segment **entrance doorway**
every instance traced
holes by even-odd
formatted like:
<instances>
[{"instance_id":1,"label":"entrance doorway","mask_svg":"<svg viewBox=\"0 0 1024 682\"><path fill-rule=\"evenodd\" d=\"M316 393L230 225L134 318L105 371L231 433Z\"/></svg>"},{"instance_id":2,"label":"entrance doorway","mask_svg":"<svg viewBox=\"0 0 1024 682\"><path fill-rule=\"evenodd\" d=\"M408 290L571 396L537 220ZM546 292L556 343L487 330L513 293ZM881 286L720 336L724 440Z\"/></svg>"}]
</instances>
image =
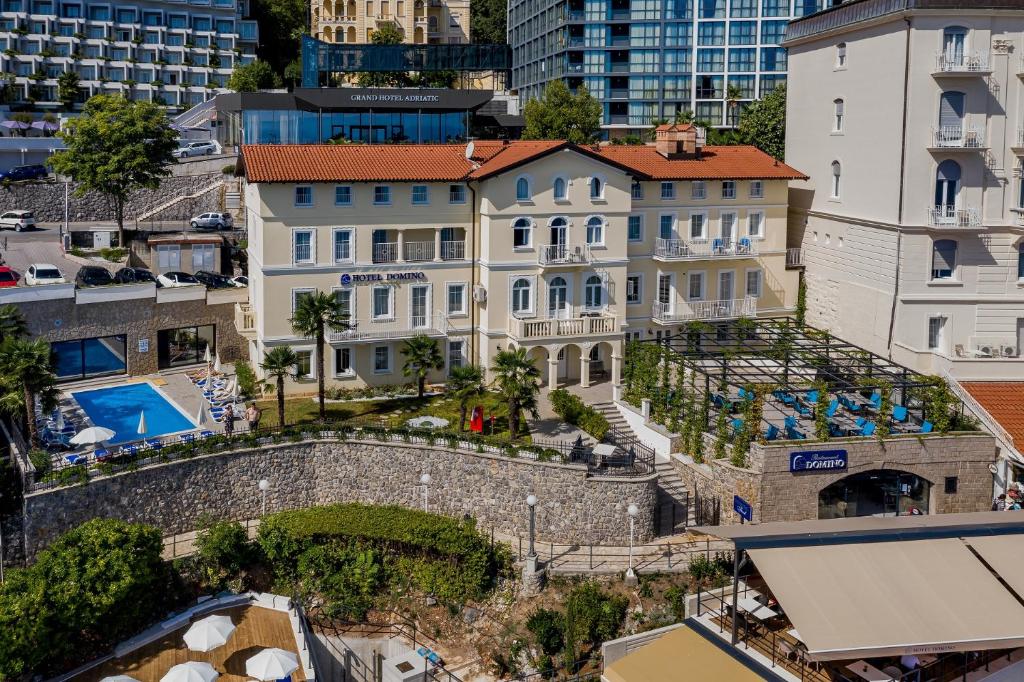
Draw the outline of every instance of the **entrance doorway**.
<instances>
[{"instance_id":1,"label":"entrance doorway","mask_svg":"<svg viewBox=\"0 0 1024 682\"><path fill-rule=\"evenodd\" d=\"M897 516L925 514L929 513L930 482L914 474L893 470L874 470L849 476L824 488L819 494L819 519L865 516Z\"/></svg>"}]
</instances>

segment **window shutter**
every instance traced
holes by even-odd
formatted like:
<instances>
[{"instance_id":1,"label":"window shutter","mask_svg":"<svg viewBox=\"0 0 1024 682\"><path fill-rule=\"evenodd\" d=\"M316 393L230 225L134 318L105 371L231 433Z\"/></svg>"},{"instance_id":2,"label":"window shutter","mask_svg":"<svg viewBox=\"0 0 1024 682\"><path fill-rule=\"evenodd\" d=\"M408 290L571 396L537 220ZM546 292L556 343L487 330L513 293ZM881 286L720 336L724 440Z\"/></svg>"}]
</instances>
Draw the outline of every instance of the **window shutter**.
<instances>
[{"instance_id":1,"label":"window shutter","mask_svg":"<svg viewBox=\"0 0 1024 682\"><path fill-rule=\"evenodd\" d=\"M939 240L934 243L933 270L955 270L956 252L956 242L949 240Z\"/></svg>"},{"instance_id":2,"label":"window shutter","mask_svg":"<svg viewBox=\"0 0 1024 682\"><path fill-rule=\"evenodd\" d=\"M945 92L941 94L940 105L939 123L940 127L957 127L961 126L964 116L964 94L959 92Z\"/></svg>"}]
</instances>

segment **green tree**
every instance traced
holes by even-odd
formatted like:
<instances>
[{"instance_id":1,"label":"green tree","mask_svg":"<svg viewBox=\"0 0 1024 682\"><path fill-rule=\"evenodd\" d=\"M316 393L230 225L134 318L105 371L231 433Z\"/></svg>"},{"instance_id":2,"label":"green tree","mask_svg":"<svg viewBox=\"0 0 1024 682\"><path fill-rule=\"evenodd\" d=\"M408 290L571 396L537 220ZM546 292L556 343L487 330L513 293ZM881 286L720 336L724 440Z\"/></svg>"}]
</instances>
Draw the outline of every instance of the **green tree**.
<instances>
[{"instance_id":1,"label":"green tree","mask_svg":"<svg viewBox=\"0 0 1024 682\"><path fill-rule=\"evenodd\" d=\"M316 369L318 385L319 415L321 420L326 420L325 395L324 357L326 348L326 331L328 327L338 331L348 327L348 316L343 309L340 301L333 293L317 292L313 294L301 297L290 321L295 333L315 341L316 351Z\"/></svg>"},{"instance_id":2,"label":"green tree","mask_svg":"<svg viewBox=\"0 0 1024 682\"><path fill-rule=\"evenodd\" d=\"M25 419L31 446L38 444L38 431L34 414L34 407L37 396L41 401L44 412L52 409L56 404L56 378L50 365L51 351L49 344L42 338L31 341L9 336L0 345L0 409L10 414L19 414Z\"/></svg>"},{"instance_id":3,"label":"green tree","mask_svg":"<svg viewBox=\"0 0 1024 682\"><path fill-rule=\"evenodd\" d=\"M282 83L281 79L268 62L257 60L250 63L236 67L228 81L227 87L237 92L253 92L280 87Z\"/></svg>"},{"instance_id":4,"label":"green tree","mask_svg":"<svg viewBox=\"0 0 1024 682\"><path fill-rule=\"evenodd\" d=\"M410 85L411 81L409 75L403 72L359 72L356 77L357 84L361 87L402 87ZM370 35L370 42L375 45L398 45L404 41L404 33L393 23L388 22L383 24Z\"/></svg>"},{"instance_id":5,"label":"green tree","mask_svg":"<svg viewBox=\"0 0 1024 682\"><path fill-rule=\"evenodd\" d=\"M177 133L172 129L164 111L153 102L133 101L115 95L97 95L87 101L81 116L71 120L59 134L67 148L51 156L50 164L57 173L69 176L79 183L74 193L79 196L91 191L101 194L107 198L117 220L120 244L124 245L124 207L131 193L140 188L159 189L161 178L170 175L169 165L173 162L173 152L177 147Z\"/></svg>"},{"instance_id":6,"label":"green tree","mask_svg":"<svg viewBox=\"0 0 1024 682\"><path fill-rule=\"evenodd\" d=\"M404 32L394 23L388 22L380 25L380 27L373 31L370 37L371 43L375 45L394 45L401 44L404 40Z\"/></svg>"},{"instance_id":7,"label":"green tree","mask_svg":"<svg viewBox=\"0 0 1024 682\"><path fill-rule=\"evenodd\" d=\"M261 369L274 379L277 396L278 416L278 427L285 427L285 421L284 379L294 368L298 359L294 351L289 346L278 346L273 348L264 355L264 360L260 365Z\"/></svg>"},{"instance_id":8,"label":"green tree","mask_svg":"<svg viewBox=\"0 0 1024 682\"><path fill-rule=\"evenodd\" d=\"M18 308L12 304L0 305L0 342L8 338L19 338L24 337L27 333L27 327L23 316Z\"/></svg>"},{"instance_id":9,"label":"green tree","mask_svg":"<svg viewBox=\"0 0 1024 682\"><path fill-rule=\"evenodd\" d=\"M474 398L484 393L483 380L483 370L477 365L463 365L451 369L446 385L446 394L458 401L460 412L459 430L464 432L469 402Z\"/></svg>"},{"instance_id":10,"label":"green tree","mask_svg":"<svg viewBox=\"0 0 1024 682\"><path fill-rule=\"evenodd\" d=\"M206 576L208 584L220 586L225 578L232 578L238 575L248 563L252 548L246 530L240 523L233 521L218 521L201 530L196 539L196 553L207 574Z\"/></svg>"},{"instance_id":11,"label":"green tree","mask_svg":"<svg viewBox=\"0 0 1024 682\"><path fill-rule=\"evenodd\" d=\"M259 26L260 43L257 52L259 58L269 63L274 73L283 73L288 63L298 58L300 51L300 41L303 34L308 33L307 19L309 10L309 0L254 0L249 7Z\"/></svg>"},{"instance_id":12,"label":"green tree","mask_svg":"<svg viewBox=\"0 0 1024 682\"><path fill-rule=\"evenodd\" d=\"M66 110L71 110L78 99L81 89L79 84L80 80L79 75L74 71L65 71L60 74L57 79L57 87L58 99Z\"/></svg>"},{"instance_id":13,"label":"green tree","mask_svg":"<svg viewBox=\"0 0 1024 682\"><path fill-rule=\"evenodd\" d=\"M729 125L736 125L737 121L737 110L740 102L743 98L743 92L741 88L733 83L727 86L725 99L728 111L728 119Z\"/></svg>"},{"instance_id":14,"label":"green tree","mask_svg":"<svg viewBox=\"0 0 1024 682\"><path fill-rule=\"evenodd\" d=\"M537 608L528 618L526 622L526 628L532 633L537 644L546 656L556 656L563 646L564 622L561 614L551 609L543 608Z\"/></svg>"},{"instance_id":15,"label":"green tree","mask_svg":"<svg viewBox=\"0 0 1024 682\"><path fill-rule=\"evenodd\" d=\"M302 81L302 67L300 59L294 59L285 66L283 73L285 83L291 87L300 86Z\"/></svg>"},{"instance_id":16,"label":"green tree","mask_svg":"<svg viewBox=\"0 0 1024 682\"><path fill-rule=\"evenodd\" d=\"M444 369L444 359L439 348L437 341L421 333L405 341L402 346L401 351L405 358L402 370L403 376L416 378L417 384L418 397L423 398L425 382L430 371Z\"/></svg>"},{"instance_id":17,"label":"green tree","mask_svg":"<svg viewBox=\"0 0 1024 682\"><path fill-rule=\"evenodd\" d=\"M505 44L507 40L507 6L505 0L470 0L470 28L472 42L479 44Z\"/></svg>"},{"instance_id":18,"label":"green tree","mask_svg":"<svg viewBox=\"0 0 1024 682\"><path fill-rule=\"evenodd\" d=\"M562 80L554 80L547 85L541 98L528 101L524 109L526 125L523 134L523 139L564 139L577 144L584 144L594 141L599 130L602 110L600 103L590 95L585 86L581 85L577 87L576 94L572 94Z\"/></svg>"},{"instance_id":19,"label":"green tree","mask_svg":"<svg viewBox=\"0 0 1024 682\"><path fill-rule=\"evenodd\" d=\"M775 158L781 160L785 157L786 94L785 85L780 85L761 99L752 103L742 111L739 121L739 135L744 143L753 145Z\"/></svg>"},{"instance_id":20,"label":"green tree","mask_svg":"<svg viewBox=\"0 0 1024 682\"><path fill-rule=\"evenodd\" d=\"M494 383L498 391L506 401L508 406L510 437L515 438L519 433L521 412L526 411L535 417L537 416L537 395L539 391L539 371L527 355L526 349L521 347L499 351L494 357L494 361L490 369L494 376Z\"/></svg>"}]
</instances>

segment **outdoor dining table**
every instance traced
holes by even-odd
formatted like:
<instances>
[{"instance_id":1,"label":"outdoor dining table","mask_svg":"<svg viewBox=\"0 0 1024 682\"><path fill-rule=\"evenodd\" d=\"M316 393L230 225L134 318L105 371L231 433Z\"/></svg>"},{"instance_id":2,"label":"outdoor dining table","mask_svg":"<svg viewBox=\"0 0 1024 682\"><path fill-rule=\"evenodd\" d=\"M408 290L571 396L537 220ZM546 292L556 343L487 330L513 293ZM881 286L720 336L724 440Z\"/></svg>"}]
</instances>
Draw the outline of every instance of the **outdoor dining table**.
<instances>
[{"instance_id":1,"label":"outdoor dining table","mask_svg":"<svg viewBox=\"0 0 1024 682\"><path fill-rule=\"evenodd\" d=\"M893 682L892 676L878 669L871 664L864 660L858 660L845 668L859 677L870 682Z\"/></svg>"},{"instance_id":2,"label":"outdoor dining table","mask_svg":"<svg viewBox=\"0 0 1024 682\"><path fill-rule=\"evenodd\" d=\"M787 633L791 636L798 642L803 643L803 641L798 631L794 628L788 630Z\"/></svg>"},{"instance_id":3,"label":"outdoor dining table","mask_svg":"<svg viewBox=\"0 0 1024 682\"><path fill-rule=\"evenodd\" d=\"M778 616L777 612L759 602L755 599L750 597L745 597L737 601L739 608L751 615L759 621L769 620Z\"/></svg>"}]
</instances>

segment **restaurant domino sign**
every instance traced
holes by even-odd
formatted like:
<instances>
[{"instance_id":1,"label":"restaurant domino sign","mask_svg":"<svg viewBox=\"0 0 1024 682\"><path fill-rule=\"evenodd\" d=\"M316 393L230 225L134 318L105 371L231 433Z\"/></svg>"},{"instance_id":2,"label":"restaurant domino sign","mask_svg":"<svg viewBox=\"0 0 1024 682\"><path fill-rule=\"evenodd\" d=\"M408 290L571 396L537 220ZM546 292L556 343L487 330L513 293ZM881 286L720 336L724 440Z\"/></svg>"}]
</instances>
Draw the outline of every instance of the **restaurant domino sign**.
<instances>
[{"instance_id":1,"label":"restaurant domino sign","mask_svg":"<svg viewBox=\"0 0 1024 682\"><path fill-rule=\"evenodd\" d=\"M847 469L848 455L846 450L838 449L836 450L822 450L794 452L790 453L790 471L794 473L808 471L841 471Z\"/></svg>"}]
</instances>

